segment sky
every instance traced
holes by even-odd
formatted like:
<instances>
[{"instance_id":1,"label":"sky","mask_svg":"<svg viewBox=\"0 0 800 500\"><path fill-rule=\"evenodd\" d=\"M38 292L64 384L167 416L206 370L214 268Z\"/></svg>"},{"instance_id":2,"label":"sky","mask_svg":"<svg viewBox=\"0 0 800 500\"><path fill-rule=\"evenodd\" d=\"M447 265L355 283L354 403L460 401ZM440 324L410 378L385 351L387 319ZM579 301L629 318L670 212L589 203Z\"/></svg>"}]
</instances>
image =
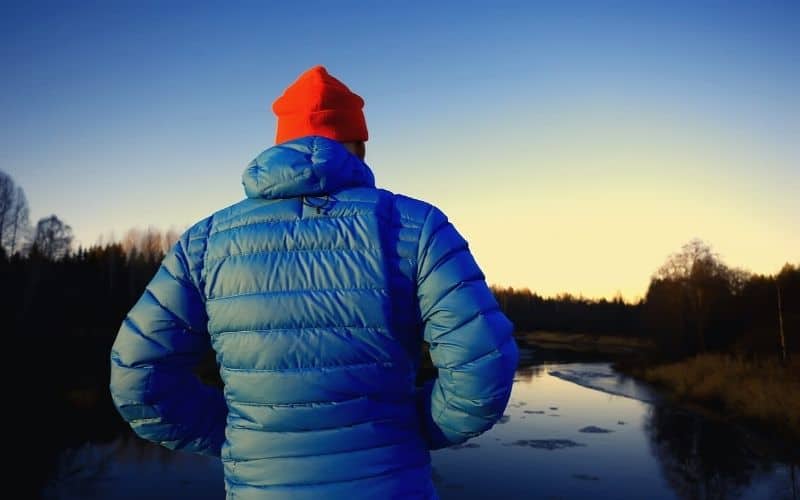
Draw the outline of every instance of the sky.
<instances>
[{"instance_id":1,"label":"sky","mask_svg":"<svg viewBox=\"0 0 800 500\"><path fill-rule=\"evenodd\" d=\"M629 301L644 296L652 273L687 241L701 237L730 265L759 273L775 273L786 263L800 260L800 2L743 1L459 2L315 2L133 2L2 2L0 12L0 166L27 194L34 220L54 213L72 227L78 244L86 246L147 226L183 229L219 209L242 199L241 173L252 158L274 144L275 121L270 104L301 72L320 63L364 98L369 134L366 156L378 186L439 205L464 236L490 284L528 288L544 296L567 293L593 298L621 295Z\"/></svg>"}]
</instances>

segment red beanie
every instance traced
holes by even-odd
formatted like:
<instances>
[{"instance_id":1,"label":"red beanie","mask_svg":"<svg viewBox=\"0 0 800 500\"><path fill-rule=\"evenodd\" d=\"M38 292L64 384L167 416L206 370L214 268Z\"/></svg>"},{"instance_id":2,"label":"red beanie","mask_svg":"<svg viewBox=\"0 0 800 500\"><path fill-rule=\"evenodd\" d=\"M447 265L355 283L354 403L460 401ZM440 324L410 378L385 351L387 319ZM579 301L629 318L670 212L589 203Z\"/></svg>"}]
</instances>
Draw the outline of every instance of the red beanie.
<instances>
[{"instance_id":1,"label":"red beanie","mask_svg":"<svg viewBox=\"0 0 800 500\"><path fill-rule=\"evenodd\" d=\"M347 86L329 74L323 66L315 66L304 73L273 103L272 108L277 117L276 144L309 135L318 135L342 142L359 141L366 141L368 137L366 123L362 110L364 103L362 98L349 90Z\"/></svg>"}]
</instances>

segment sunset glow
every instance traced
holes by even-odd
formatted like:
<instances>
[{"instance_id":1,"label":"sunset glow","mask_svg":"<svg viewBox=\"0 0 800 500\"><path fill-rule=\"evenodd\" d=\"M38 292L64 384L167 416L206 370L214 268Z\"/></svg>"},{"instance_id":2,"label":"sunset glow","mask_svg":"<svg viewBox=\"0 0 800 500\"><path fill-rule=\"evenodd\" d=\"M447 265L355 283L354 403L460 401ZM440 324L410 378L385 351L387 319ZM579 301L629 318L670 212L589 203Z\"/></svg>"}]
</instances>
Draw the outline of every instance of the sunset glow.
<instances>
[{"instance_id":1,"label":"sunset glow","mask_svg":"<svg viewBox=\"0 0 800 500\"><path fill-rule=\"evenodd\" d=\"M491 4L349 4L335 9L325 1L299 6L143 6L113 2L85 8L57 4L0 8L2 50L0 165L27 193L33 220L55 213L73 227L79 245L120 236L130 227L182 228L243 197L240 174L252 157L273 144L275 125L269 104L302 71L319 63L365 98L370 137L366 154L379 186L438 204L466 237L490 284L528 288L544 296L565 292L592 297L643 297L652 273L688 240L698 237L711 244L729 266L773 274L786 262L800 263L800 63L800 10L797 3L756 2L602 3L589 2L545 7L526 2Z\"/></svg>"}]
</instances>

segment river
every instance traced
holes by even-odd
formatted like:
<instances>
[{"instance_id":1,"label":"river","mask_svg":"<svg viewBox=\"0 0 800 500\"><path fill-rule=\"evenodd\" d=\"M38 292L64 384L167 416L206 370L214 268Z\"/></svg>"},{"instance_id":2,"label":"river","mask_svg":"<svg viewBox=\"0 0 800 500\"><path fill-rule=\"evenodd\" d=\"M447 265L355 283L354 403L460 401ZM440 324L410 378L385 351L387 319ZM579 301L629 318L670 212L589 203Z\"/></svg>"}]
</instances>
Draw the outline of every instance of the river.
<instances>
[{"instance_id":1,"label":"river","mask_svg":"<svg viewBox=\"0 0 800 500\"><path fill-rule=\"evenodd\" d=\"M514 498L559 499L759 499L772 500L800 498L800 471L783 457L787 453L742 429L661 401L657 394L642 384L614 372L608 362L557 363L544 362L531 351L523 351L524 366L518 370L509 405L501 421L488 432L462 445L432 453L434 480L442 500ZM148 499L165 498L224 499L221 465L217 460L174 452L141 441L126 431L110 439L92 440L58 451L43 491L44 498L75 499L81 498Z\"/></svg>"}]
</instances>

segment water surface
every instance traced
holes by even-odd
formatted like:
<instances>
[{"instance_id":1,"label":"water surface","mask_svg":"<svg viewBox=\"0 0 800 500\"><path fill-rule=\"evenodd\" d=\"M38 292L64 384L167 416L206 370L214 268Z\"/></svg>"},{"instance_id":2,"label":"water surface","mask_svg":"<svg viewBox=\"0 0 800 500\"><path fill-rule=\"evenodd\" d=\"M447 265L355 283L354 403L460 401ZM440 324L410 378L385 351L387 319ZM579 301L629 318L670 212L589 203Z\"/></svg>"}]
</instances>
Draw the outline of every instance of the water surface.
<instances>
[{"instance_id":1,"label":"water surface","mask_svg":"<svg viewBox=\"0 0 800 500\"><path fill-rule=\"evenodd\" d=\"M594 498L629 499L717 498L766 499L793 498L790 467L778 460L772 450L753 450L748 437L726 425L660 402L657 394L646 386L614 372L608 363L576 363L531 366L518 372L506 416L490 432L471 441L468 445L435 453L433 459L438 489L443 499L513 498L586 499Z\"/></svg>"},{"instance_id":2,"label":"water surface","mask_svg":"<svg viewBox=\"0 0 800 500\"><path fill-rule=\"evenodd\" d=\"M658 395L647 387L614 372L608 363L533 364L518 371L506 415L493 429L468 443L432 453L434 480L442 500L498 498L585 499L607 498L612 499L794 499L800 490L800 478L792 479L792 470L778 449L765 445L742 430L659 401ZM59 451L44 493L46 498L112 498L119 499L164 498L224 499L222 469L218 460L165 450L124 432L107 442L93 440Z\"/></svg>"}]
</instances>

